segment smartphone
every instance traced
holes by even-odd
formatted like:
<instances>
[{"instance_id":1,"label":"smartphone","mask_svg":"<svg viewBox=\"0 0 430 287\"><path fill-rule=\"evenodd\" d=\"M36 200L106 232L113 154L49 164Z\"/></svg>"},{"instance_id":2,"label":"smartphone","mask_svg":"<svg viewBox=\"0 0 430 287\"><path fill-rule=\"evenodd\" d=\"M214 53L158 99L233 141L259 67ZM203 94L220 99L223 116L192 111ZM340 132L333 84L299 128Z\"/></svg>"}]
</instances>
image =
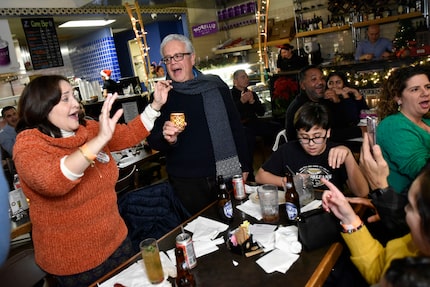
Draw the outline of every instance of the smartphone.
<instances>
[{"instance_id":1,"label":"smartphone","mask_svg":"<svg viewBox=\"0 0 430 287\"><path fill-rule=\"evenodd\" d=\"M373 117L367 116L367 129L369 144L371 147L376 144L376 132L377 122L377 118Z\"/></svg>"}]
</instances>

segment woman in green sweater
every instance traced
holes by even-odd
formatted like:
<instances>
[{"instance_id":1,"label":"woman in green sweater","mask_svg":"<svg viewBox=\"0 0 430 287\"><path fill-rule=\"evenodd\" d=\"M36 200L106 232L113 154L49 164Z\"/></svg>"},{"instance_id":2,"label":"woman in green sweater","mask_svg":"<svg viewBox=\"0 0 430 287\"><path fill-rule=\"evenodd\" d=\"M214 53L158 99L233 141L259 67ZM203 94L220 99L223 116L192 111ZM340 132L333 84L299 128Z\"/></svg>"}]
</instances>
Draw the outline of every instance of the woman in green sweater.
<instances>
[{"instance_id":1,"label":"woman in green sweater","mask_svg":"<svg viewBox=\"0 0 430 287\"><path fill-rule=\"evenodd\" d=\"M380 122L377 128L377 142L382 149L383 155L389 166L390 172L388 179L389 184L393 187L396 192L406 192L411 183L416 177L419 172L430 158L430 120L427 116L430 108L430 90L429 69L422 66L410 66L395 70L391 75L384 83L379 102L377 107L377 111Z\"/></svg>"}]
</instances>

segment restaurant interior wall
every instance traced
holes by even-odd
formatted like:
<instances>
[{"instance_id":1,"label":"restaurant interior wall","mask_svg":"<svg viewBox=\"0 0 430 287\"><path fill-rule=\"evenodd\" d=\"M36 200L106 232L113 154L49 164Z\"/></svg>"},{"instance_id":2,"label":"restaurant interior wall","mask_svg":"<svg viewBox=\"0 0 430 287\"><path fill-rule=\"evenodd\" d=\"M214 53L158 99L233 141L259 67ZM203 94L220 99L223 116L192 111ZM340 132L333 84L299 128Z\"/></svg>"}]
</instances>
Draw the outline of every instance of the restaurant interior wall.
<instances>
[{"instance_id":1,"label":"restaurant interior wall","mask_svg":"<svg viewBox=\"0 0 430 287\"><path fill-rule=\"evenodd\" d=\"M112 71L111 79L118 80L121 76L115 45L112 33L110 28L103 28L86 36L69 42L68 44L73 68L75 76L90 81L99 81L102 85L102 81L99 72L104 69L108 69Z\"/></svg>"}]
</instances>

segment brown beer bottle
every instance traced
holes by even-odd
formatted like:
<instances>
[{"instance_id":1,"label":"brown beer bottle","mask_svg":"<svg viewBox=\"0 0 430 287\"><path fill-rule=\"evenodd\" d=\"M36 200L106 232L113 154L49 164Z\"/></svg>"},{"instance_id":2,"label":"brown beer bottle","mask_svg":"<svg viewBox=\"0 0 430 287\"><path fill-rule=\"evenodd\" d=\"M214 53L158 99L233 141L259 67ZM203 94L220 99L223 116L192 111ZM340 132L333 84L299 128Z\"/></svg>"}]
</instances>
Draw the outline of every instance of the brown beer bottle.
<instances>
[{"instance_id":1,"label":"brown beer bottle","mask_svg":"<svg viewBox=\"0 0 430 287\"><path fill-rule=\"evenodd\" d=\"M227 190L226 185L224 179L222 175L219 175L217 179L218 187L218 201L217 205L218 211L220 217L224 222L228 222L232 221L233 217L233 207L229 192Z\"/></svg>"},{"instance_id":2,"label":"brown beer bottle","mask_svg":"<svg viewBox=\"0 0 430 287\"><path fill-rule=\"evenodd\" d=\"M194 277L191 273L185 260L185 255L184 257L183 249L179 247L176 247L175 250L176 261L177 275L175 281L175 283L176 287L195 287L196 285Z\"/></svg>"},{"instance_id":3,"label":"brown beer bottle","mask_svg":"<svg viewBox=\"0 0 430 287\"><path fill-rule=\"evenodd\" d=\"M293 176L288 170L286 174L287 181L285 187L285 196L286 208L287 218L289 222L295 224L297 219L300 214L300 209L299 196L295 188L293 178Z\"/></svg>"}]
</instances>

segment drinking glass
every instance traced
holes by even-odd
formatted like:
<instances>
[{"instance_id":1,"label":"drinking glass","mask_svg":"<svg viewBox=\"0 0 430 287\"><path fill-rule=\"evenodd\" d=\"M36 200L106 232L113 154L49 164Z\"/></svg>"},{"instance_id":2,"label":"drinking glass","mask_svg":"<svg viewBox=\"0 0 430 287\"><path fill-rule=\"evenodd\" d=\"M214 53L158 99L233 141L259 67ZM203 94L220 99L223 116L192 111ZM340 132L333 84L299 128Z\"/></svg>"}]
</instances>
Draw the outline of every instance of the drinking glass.
<instances>
[{"instance_id":1,"label":"drinking glass","mask_svg":"<svg viewBox=\"0 0 430 287\"><path fill-rule=\"evenodd\" d=\"M315 196L312 182L311 178L309 174L297 174L293 176L294 185L299 196L300 205L303 206L309 203L314 200Z\"/></svg>"},{"instance_id":2,"label":"drinking glass","mask_svg":"<svg viewBox=\"0 0 430 287\"><path fill-rule=\"evenodd\" d=\"M263 220L264 222L269 223L274 223L279 221L279 207L278 190L277 186L270 184L265 184L257 188L257 189Z\"/></svg>"},{"instance_id":3,"label":"drinking glass","mask_svg":"<svg viewBox=\"0 0 430 287\"><path fill-rule=\"evenodd\" d=\"M161 283L164 279L164 274L161 263L158 246L156 238L149 238L140 242L140 248L142 255L146 272L148 279L152 284L156 284Z\"/></svg>"}]
</instances>

